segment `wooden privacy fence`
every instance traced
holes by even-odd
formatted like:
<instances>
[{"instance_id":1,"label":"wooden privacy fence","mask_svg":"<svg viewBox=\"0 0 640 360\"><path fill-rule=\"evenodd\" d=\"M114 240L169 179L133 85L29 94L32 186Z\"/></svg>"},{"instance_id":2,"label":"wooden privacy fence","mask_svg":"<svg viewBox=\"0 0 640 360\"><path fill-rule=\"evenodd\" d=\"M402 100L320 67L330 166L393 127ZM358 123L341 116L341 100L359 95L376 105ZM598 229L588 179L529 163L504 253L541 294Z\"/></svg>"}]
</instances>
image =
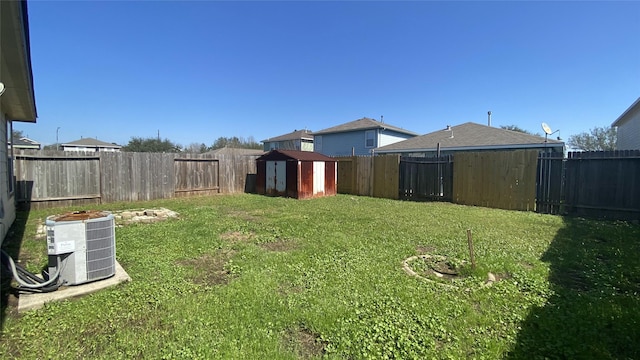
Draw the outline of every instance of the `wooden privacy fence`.
<instances>
[{"instance_id":1,"label":"wooden privacy fence","mask_svg":"<svg viewBox=\"0 0 640 360\"><path fill-rule=\"evenodd\" d=\"M384 155L382 156L365 156L337 157L338 163L338 193L385 198L398 199L399 169L399 155Z\"/></svg>"},{"instance_id":2,"label":"wooden privacy fence","mask_svg":"<svg viewBox=\"0 0 640 360\"><path fill-rule=\"evenodd\" d=\"M451 202L453 198L453 158L450 154L446 156L429 158L421 157L401 157L399 171L399 196L402 200L425 201L446 201Z\"/></svg>"},{"instance_id":3,"label":"wooden privacy fence","mask_svg":"<svg viewBox=\"0 0 640 360\"><path fill-rule=\"evenodd\" d=\"M539 160L538 175L538 212L556 214L567 214L592 217L602 217L629 220L635 220L640 219L640 150L630 150L626 151L576 152L569 153L567 158L552 158L547 155L541 155Z\"/></svg>"},{"instance_id":4,"label":"wooden privacy fence","mask_svg":"<svg viewBox=\"0 0 640 360\"><path fill-rule=\"evenodd\" d=\"M537 150L518 150L512 151L460 152L448 157L434 158L412 158L389 155L370 157L338 157L338 193L421 201L433 200L512 210L534 211L552 214L564 214L632 220L640 219L640 150L608 152L572 152L564 159L563 154L541 153Z\"/></svg>"},{"instance_id":5,"label":"wooden privacy fence","mask_svg":"<svg viewBox=\"0 0 640 360\"><path fill-rule=\"evenodd\" d=\"M14 155L14 164L16 183L16 198L19 203L28 204L32 207L71 206L93 203L106 203L118 201L148 200L201 194L244 192L247 178L251 174L255 174L255 156L237 155L224 155L157 153L105 152L93 153L80 153L49 151L24 151Z\"/></svg>"},{"instance_id":6,"label":"wooden privacy fence","mask_svg":"<svg viewBox=\"0 0 640 360\"><path fill-rule=\"evenodd\" d=\"M480 206L512 210L534 211L536 196L536 175L538 150L517 150L515 151L476 152L461 152L454 154L453 195L453 202L460 204Z\"/></svg>"}]
</instances>

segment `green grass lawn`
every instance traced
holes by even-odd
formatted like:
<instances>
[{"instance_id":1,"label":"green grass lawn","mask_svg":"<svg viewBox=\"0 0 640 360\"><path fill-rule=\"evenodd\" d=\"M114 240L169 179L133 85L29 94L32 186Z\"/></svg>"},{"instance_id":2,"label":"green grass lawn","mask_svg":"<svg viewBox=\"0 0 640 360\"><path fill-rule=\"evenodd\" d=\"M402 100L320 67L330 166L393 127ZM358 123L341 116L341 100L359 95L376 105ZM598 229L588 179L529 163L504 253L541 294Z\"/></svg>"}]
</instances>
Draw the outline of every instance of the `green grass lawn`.
<instances>
[{"instance_id":1,"label":"green grass lawn","mask_svg":"<svg viewBox=\"0 0 640 360\"><path fill-rule=\"evenodd\" d=\"M180 218L157 223L127 225L116 229L118 260L133 280L85 297L47 305L42 309L16 315L11 306L4 309L3 334L0 340L0 358L112 358L293 359L322 357L356 359L563 358L640 358L640 226L622 222L606 222L439 203L415 203L344 195L303 201L252 195L234 195L103 205L98 209L115 210L165 207L180 213ZM473 231L477 269L460 271L467 276L448 282L452 287L410 276L402 270L403 259L420 254L442 255L454 261L469 260L466 229ZM46 264L45 240L35 240L36 224L47 216L71 209L51 209L18 214L20 254L34 272ZM489 271L501 280L483 287ZM16 251L16 241L4 245Z\"/></svg>"}]
</instances>

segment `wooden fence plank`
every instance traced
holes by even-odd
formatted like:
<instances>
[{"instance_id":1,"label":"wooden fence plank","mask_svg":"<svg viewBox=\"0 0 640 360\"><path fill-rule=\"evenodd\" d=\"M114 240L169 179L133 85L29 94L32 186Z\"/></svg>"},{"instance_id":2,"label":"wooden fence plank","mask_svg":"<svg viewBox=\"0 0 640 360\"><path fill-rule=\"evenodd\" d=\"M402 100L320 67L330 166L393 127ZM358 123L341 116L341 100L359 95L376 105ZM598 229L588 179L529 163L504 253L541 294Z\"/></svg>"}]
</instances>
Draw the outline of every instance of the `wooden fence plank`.
<instances>
[{"instance_id":1,"label":"wooden fence plank","mask_svg":"<svg viewBox=\"0 0 640 360\"><path fill-rule=\"evenodd\" d=\"M515 151L477 152L462 152L454 154L453 183L453 201L462 204L516 210L533 210L535 206L536 179L537 159L538 152L534 150L519 150Z\"/></svg>"},{"instance_id":2,"label":"wooden fence plank","mask_svg":"<svg viewBox=\"0 0 640 360\"><path fill-rule=\"evenodd\" d=\"M204 154L142 153L116 152L85 153L54 151L32 151L17 153L14 158L17 199L24 203L35 204L39 207L46 207L64 205L83 205L89 203L148 200L200 194L210 194L222 192L232 193L245 191L246 179L256 173L255 162L256 156L248 156L240 154L229 154L215 156Z\"/></svg>"}]
</instances>

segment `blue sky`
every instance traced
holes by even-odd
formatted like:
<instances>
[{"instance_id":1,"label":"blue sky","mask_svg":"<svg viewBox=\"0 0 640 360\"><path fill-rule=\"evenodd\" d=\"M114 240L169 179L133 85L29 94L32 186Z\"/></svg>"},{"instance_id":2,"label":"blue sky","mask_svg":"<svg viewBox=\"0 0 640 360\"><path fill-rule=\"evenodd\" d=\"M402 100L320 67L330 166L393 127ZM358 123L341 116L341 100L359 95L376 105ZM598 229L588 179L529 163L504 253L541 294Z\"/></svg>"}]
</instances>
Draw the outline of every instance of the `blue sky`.
<instances>
[{"instance_id":1,"label":"blue sky","mask_svg":"<svg viewBox=\"0 0 640 360\"><path fill-rule=\"evenodd\" d=\"M640 94L640 2L281 2L145 1L30 1L29 6L32 59L38 117L37 124L15 123L14 128L45 145L56 142L56 128L61 143L89 137L125 145L133 137L160 137L187 146L192 143L212 144L219 136L253 137L258 141L302 128L317 131L363 117L372 117L421 134L470 121L487 124L487 111L492 110L492 125L515 125L541 134L540 122L547 122L564 139L597 126L609 126Z\"/></svg>"}]
</instances>

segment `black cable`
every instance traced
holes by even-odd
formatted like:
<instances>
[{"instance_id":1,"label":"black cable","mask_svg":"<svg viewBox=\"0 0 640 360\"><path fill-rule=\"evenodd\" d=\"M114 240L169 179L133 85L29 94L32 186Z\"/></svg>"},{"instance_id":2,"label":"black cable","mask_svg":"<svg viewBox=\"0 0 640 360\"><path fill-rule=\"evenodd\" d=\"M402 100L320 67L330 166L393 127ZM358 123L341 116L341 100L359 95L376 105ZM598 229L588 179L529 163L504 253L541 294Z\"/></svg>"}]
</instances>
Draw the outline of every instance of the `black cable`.
<instances>
[{"instance_id":1,"label":"black cable","mask_svg":"<svg viewBox=\"0 0 640 360\"><path fill-rule=\"evenodd\" d=\"M37 283L44 283L45 281L41 278L28 271L28 270L21 265L20 264L16 264L16 269L22 274L28 278L36 282Z\"/></svg>"}]
</instances>

